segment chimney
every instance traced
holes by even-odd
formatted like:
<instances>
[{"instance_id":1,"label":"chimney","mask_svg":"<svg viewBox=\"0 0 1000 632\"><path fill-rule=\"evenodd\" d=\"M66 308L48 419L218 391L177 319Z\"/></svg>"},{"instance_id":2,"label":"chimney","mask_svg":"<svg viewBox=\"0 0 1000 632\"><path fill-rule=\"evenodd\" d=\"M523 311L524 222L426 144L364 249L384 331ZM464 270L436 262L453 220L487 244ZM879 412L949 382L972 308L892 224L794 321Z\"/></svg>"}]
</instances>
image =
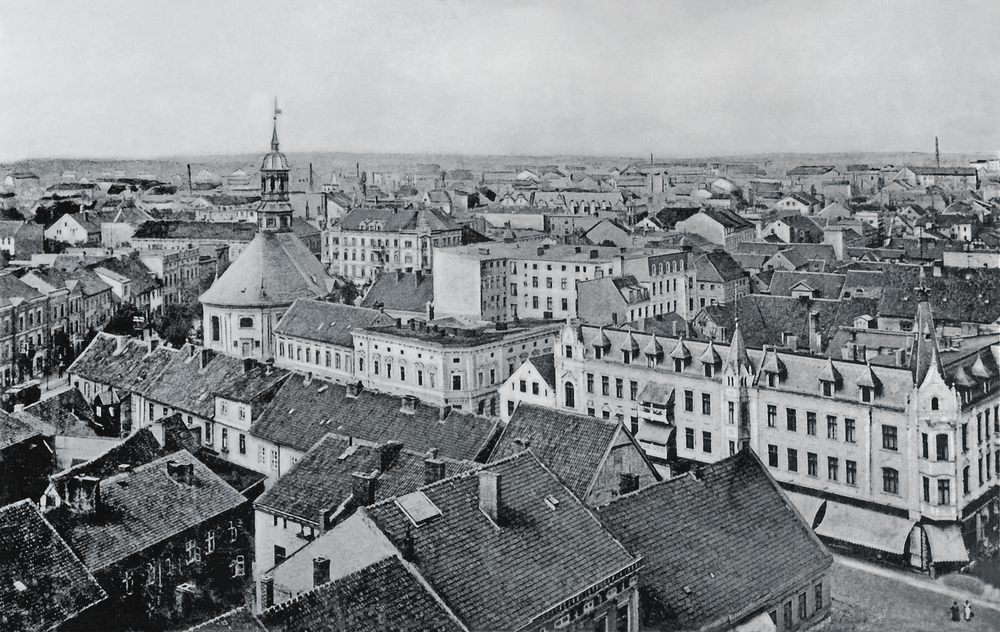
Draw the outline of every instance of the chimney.
<instances>
[{"instance_id":1,"label":"chimney","mask_svg":"<svg viewBox=\"0 0 1000 632\"><path fill-rule=\"evenodd\" d=\"M821 347L822 347L821 335L819 331L819 313L815 311L810 311L808 317L809 351L814 354L818 354L822 351Z\"/></svg>"},{"instance_id":2,"label":"chimney","mask_svg":"<svg viewBox=\"0 0 1000 632\"><path fill-rule=\"evenodd\" d=\"M172 460L167 462L166 469L168 476L172 479L181 484L188 485L192 485L194 477L193 468L193 464L187 463L178 463Z\"/></svg>"},{"instance_id":3,"label":"chimney","mask_svg":"<svg viewBox=\"0 0 1000 632\"><path fill-rule=\"evenodd\" d=\"M676 320L672 320L671 324L672 332L672 336L676 338L677 336L677 322Z\"/></svg>"},{"instance_id":4,"label":"chimney","mask_svg":"<svg viewBox=\"0 0 1000 632\"><path fill-rule=\"evenodd\" d=\"M423 276L423 272L421 270L417 270L414 274L415 287L419 287L419 286L422 281Z\"/></svg>"},{"instance_id":5,"label":"chimney","mask_svg":"<svg viewBox=\"0 0 1000 632\"><path fill-rule=\"evenodd\" d=\"M67 493L61 494L71 511L76 514L85 515L91 515L98 512L100 504L100 479L95 477L77 475L65 481L65 489Z\"/></svg>"},{"instance_id":6,"label":"chimney","mask_svg":"<svg viewBox=\"0 0 1000 632\"><path fill-rule=\"evenodd\" d=\"M255 367L256 367L256 363L255 359L251 358L243 358L243 374L246 375L252 372Z\"/></svg>"},{"instance_id":7,"label":"chimney","mask_svg":"<svg viewBox=\"0 0 1000 632\"><path fill-rule=\"evenodd\" d=\"M274 605L274 578L270 575L261 577L261 610L267 609Z\"/></svg>"},{"instance_id":8,"label":"chimney","mask_svg":"<svg viewBox=\"0 0 1000 632\"><path fill-rule=\"evenodd\" d=\"M400 269L395 270L396 281L397 283L401 281L403 277L404 272Z\"/></svg>"},{"instance_id":9,"label":"chimney","mask_svg":"<svg viewBox=\"0 0 1000 632\"><path fill-rule=\"evenodd\" d=\"M182 619L190 616L191 612L194 594L193 586L189 583L183 583L175 586L175 604L177 616Z\"/></svg>"},{"instance_id":10,"label":"chimney","mask_svg":"<svg viewBox=\"0 0 1000 632\"><path fill-rule=\"evenodd\" d=\"M121 354L125 349L127 342L128 337L121 335L116 337L116 348L115 355Z\"/></svg>"},{"instance_id":11,"label":"chimney","mask_svg":"<svg viewBox=\"0 0 1000 632\"><path fill-rule=\"evenodd\" d=\"M620 485L619 490L620 494L624 495L639 489L639 478L638 474L624 472L620 474Z\"/></svg>"},{"instance_id":12,"label":"chimney","mask_svg":"<svg viewBox=\"0 0 1000 632\"><path fill-rule=\"evenodd\" d=\"M400 329L402 324L401 319L402 318L396 318L395 321L395 327L396 329Z\"/></svg>"},{"instance_id":13,"label":"chimney","mask_svg":"<svg viewBox=\"0 0 1000 632\"><path fill-rule=\"evenodd\" d=\"M354 502L362 506L367 506L374 503L377 480L379 472L375 471L367 474L358 472L352 472L352 497Z\"/></svg>"},{"instance_id":14,"label":"chimney","mask_svg":"<svg viewBox=\"0 0 1000 632\"><path fill-rule=\"evenodd\" d=\"M414 319L410 319L408 322L410 330L412 331L416 331L416 322Z\"/></svg>"},{"instance_id":15,"label":"chimney","mask_svg":"<svg viewBox=\"0 0 1000 632\"><path fill-rule=\"evenodd\" d=\"M439 408L439 422L445 421L451 410L451 406L446 405Z\"/></svg>"},{"instance_id":16,"label":"chimney","mask_svg":"<svg viewBox=\"0 0 1000 632\"><path fill-rule=\"evenodd\" d=\"M866 345L856 345L856 360L862 362L867 362L867 350Z\"/></svg>"},{"instance_id":17,"label":"chimney","mask_svg":"<svg viewBox=\"0 0 1000 632\"><path fill-rule=\"evenodd\" d=\"M377 447L377 451L380 459L380 472L386 472L392 467L403 447L402 442L391 440Z\"/></svg>"},{"instance_id":18,"label":"chimney","mask_svg":"<svg viewBox=\"0 0 1000 632\"><path fill-rule=\"evenodd\" d=\"M402 413L414 415L417 404L418 398L414 396L410 395L404 395L402 398L402 403L400 411Z\"/></svg>"},{"instance_id":19,"label":"chimney","mask_svg":"<svg viewBox=\"0 0 1000 632\"><path fill-rule=\"evenodd\" d=\"M434 319L434 306L432 301L428 301L425 306L425 310L426 316L427 321L430 321Z\"/></svg>"},{"instance_id":20,"label":"chimney","mask_svg":"<svg viewBox=\"0 0 1000 632\"><path fill-rule=\"evenodd\" d=\"M329 558L317 557L313 559L313 586L315 587L326 583L330 581L330 568L331 564Z\"/></svg>"},{"instance_id":21,"label":"chimney","mask_svg":"<svg viewBox=\"0 0 1000 632\"><path fill-rule=\"evenodd\" d=\"M357 398L362 390L362 386L358 383L352 383L347 383L346 390L346 397L352 399Z\"/></svg>"},{"instance_id":22,"label":"chimney","mask_svg":"<svg viewBox=\"0 0 1000 632\"><path fill-rule=\"evenodd\" d=\"M425 465L425 470L424 484L427 485L436 482L445 478L445 462L437 458L437 449L432 449L428 454L424 461Z\"/></svg>"},{"instance_id":23,"label":"chimney","mask_svg":"<svg viewBox=\"0 0 1000 632\"><path fill-rule=\"evenodd\" d=\"M479 508L496 523L498 522L499 510L502 505L501 491L500 486L500 474L494 471L485 470L478 471L479 481Z\"/></svg>"},{"instance_id":24,"label":"chimney","mask_svg":"<svg viewBox=\"0 0 1000 632\"><path fill-rule=\"evenodd\" d=\"M159 339L151 337L148 341L148 352L151 353L158 347Z\"/></svg>"},{"instance_id":25,"label":"chimney","mask_svg":"<svg viewBox=\"0 0 1000 632\"><path fill-rule=\"evenodd\" d=\"M213 359L215 354L212 350L202 348L200 355L200 369L205 369L210 361Z\"/></svg>"},{"instance_id":26,"label":"chimney","mask_svg":"<svg viewBox=\"0 0 1000 632\"><path fill-rule=\"evenodd\" d=\"M595 259L599 257L599 251L595 249L591 249L589 253L589 258L591 259Z\"/></svg>"},{"instance_id":27,"label":"chimney","mask_svg":"<svg viewBox=\"0 0 1000 632\"><path fill-rule=\"evenodd\" d=\"M273 371L274 365L274 357L269 357L265 362L265 368L266 366L265 375L271 375Z\"/></svg>"}]
</instances>

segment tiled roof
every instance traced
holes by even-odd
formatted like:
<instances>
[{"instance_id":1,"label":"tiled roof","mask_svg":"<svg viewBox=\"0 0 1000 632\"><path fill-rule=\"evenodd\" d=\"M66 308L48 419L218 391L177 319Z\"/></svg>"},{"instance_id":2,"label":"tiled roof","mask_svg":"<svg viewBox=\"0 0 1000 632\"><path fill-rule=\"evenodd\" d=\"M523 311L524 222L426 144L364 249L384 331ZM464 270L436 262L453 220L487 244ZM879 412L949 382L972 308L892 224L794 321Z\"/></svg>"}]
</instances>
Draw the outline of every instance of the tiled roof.
<instances>
[{"instance_id":1,"label":"tiled roof","mask_svg":"<svg viewBox=\"0 0 1000 632\"><path fill-rule=\"evenodd\" d=\"M262 612L258 617L270 631L303 632L310 630L339 630L355 632L382 632L386 630L419 630L427 632L460 632L467 629L440 600L429 585L413 571L409 565L394 555L344 577L322 585Z\"/></svg>"},{"instance_id":2,"label":"tiled roof","mask_svg":"<svg viewBox=\"0 0 1000 632\"><path fill-rule=\"evenodd\" d=\"M394 325L394 319L374 309L307 299L297 299L274 328L275 334L288 336L345 347L353 348L353 339L351 331L373 325Z\"/></svg>"},{"instance_id":3,"label":"tiled roof","mask_svg":"<svg viewBox=\"0 0 1000 632\"><path fill-rule=\"evenodd\" d=\"M186 630L185 632L269 632L248 606L242 606Z\"/></svg>"},{"instance_id":4,"label":"tiled roof","mask_svg":"<svg viewBox=\"0 0 1000 632\"><path fill-rule=\"evenodd\" d=\"M791 291L801 283L814 290L813 297L827 299L839 299L843 287L846 279L845 275L838 274L799 272L776 270L773 275L769 287L770 295L775 296L792 296Z\"/></svg>"},{"instance_id":5,"label":"tiled roof","mask_svg":"<svg viewBox=\"0 0 1000 632\"><path fill-rule=\"evenodd\" d=\"M149 463L166 455L169 451L163 448L148 428L142 428L123 441L91 460L74 466L52 476L53 481L72 476L87 476L99 478L104 478L118 474L120 470L119 466L128 465L133 467Z\"/></svg>"},{"instance_id":6,"label":"tiled roof","mask_svg":"<svg viewBox=\"0 0 1000 632\"><path fill-rule=\"evenodd\" d=\"M23 419L19 416L14 416L0 409L0 449L19 443L38 434L42 434L40 430L29 420Z\"/></svg>"},{"instance_id":7,"label":"tiled roof","mask_svg":"<svg viewBox=\"0 0 1000 632\"><path fill-rule=\"evenodd\" d=\"M977 170L972 167L908 167L916 175L952 176L973 176L977 175Z\"/></svg>"},{"instance_id":8,"label":"tiled roof","mask_svg":"<svg viewBox=\"0 0 1000 632\"><path fill-rule=\"evenodd\" d=\"M259 508L298 518L321 527L319 516L338 507L352 496L352 472L370 473L379 470L375 492L376 502L411 492L425 485L425 454L403 448L393 458L389 468L382 469L380 447L368 445L351 445L350 439L328 434L304 455L292 470L278 480L255 504ZM478 467L471 462L440 458L445 464L445 476L452 476Z\"/></svg>"},{"instance_id":9,"label":"tiled roof","mask_svg":"<svg viewBox=\"0 0 1000 632\"><path fill-rule=\"evenodd\" d=\"M155 289L159 284L158 280L138 258L126 257L120 259L114 258L109 258L100 262L100 266L130 279L131 294L136 295L141 295Z\"/></svg>"},{"instance_id":10,"label":"tiled roof","mask_svg":"<svg viewBox=\"0 0 1000 632\"><path fill-rule=\"evenodd\" d=\"M71 619L85 609L105 599L107 595L85 566L48 522L41 516L30 500L23 500L0 509L0 629L21 632L46 632Z\"/></svg>"},{"instance_id":11,"label":"tiled roof","mask_svg":"<svg viewBox=\"0 0 1000 632\"><path fill-rule=\"evenodd\" d=\"M699 469L698 475L688 474L640 490L617 499L597 510L608 529L645 561L640 577L641 612L661 614L662 620L644 620L647 626L665 625L673 629L701 629L749 608L748 615L785 592L787 586L801 586L832 564L832 558L751 450L744 450L736 455Z\"/></svg>"},{"instance_id":12,"label":"tiled roof","mask_svg":"<svg viewBox=\"0 0 1000 632\"><path fill-rule=\"evenodd\" d=\"M168 221L148 221L139 226L134 235L136 239L212 240L240 243L250 242L256 234L256 228L252 223L242 222L233 222L229 223L219 222Z\"/></svg>"},{"instance_id":13,"label":"tiled roof","mask_svg":"<svg viewBox=\"0 0 1000 632\"><path fill-rule=\"evenodd\" d=\"M442 514L416 527L394 500L376 504L364 510L398 548L410 533L417 568L460 619L473 630L515 630L529 623L532 619L606 577L632 565L637 560L609 534L601 524L529 450L481 469L498 474L501 503L498 526L478 507L479 477L474 471L421 488L424 495Z\"/></svg>"},{"instance_id":14,"label":"tiled roof","mask_svg":"<svg viewBox=\"0 0 1000 632\"><path fill-rule=\"evenodd\" d=\"M147 380L134 390L149 400L162 405L207 419L215 418L215 395L242 402L247 402L288 378L290 374L287 370L270 368L259 363L216 353L202 368L200 349L186 344L183 349L174 353L171 359L158 374ZM245 373L245 366L252 363L251 369Z\"/></svg>"},{"instance_id":15,"label":"tiled roof","mask_svg":"<svg viewBox=\"0 0 1000 632\"><path fill-rule=\"evenodd\" d=\"M555 372L554 355L551 353L531 357L526 361L531 363L542 378L549 387L554 389L556 384L555 377Z\"/></svg>"},{"instance_id":16,"label":"tiled roof","mask_svg":"<svg viewBox=\"0 0 1000 632\"><path fill-rule=\"evenodd\" d=\"M429 274L415 273L387 273L378 277L366 294L360 306L370 308L377 304L381 304L383 308L392 311L401 311L422 313L426 311L426 304L433 301L434 293L433 276Z\"/></svg>"},{"instance_id":17,"label":"tiled roof","mask_svg":"<svg viewBox=\"0 0 1000 632\"><path fill-rule=\"evenodd\" d=\"M696 269L698 281L709 281L723 283L746 277L746 273L728 253L723 251L716 251L702 254L695 257L693 264Z\"/></svg>"},{"instance_id":18,"label":"tiled roof","mask_svg":"<svg viewBox=\"0 0 1000 632\"><path fill-rule=\"evenodd\" d=\"M369 230L368 223L376 223L380 225L379 232L416 231L424 221L432 232L437 231L456 230L461 227L448 215L435 209L407 210L377 209L354 209L341 219L341 229L346 230Z\"/></svg>"},{"instance_id":19,"label":"tiled roof","mask_svg":"<svg viewBox=\"0 0 1000 632\"><path fill-rule=\"evenodd\" d=\"M77 375L85 379L130 392L158 374L178 351L159 346L150 354L147 342L127 338L118 352L118 337L100 331L89 346L84 350L67 370L70 375Z\"/></svg>"},{"instance_id":20,"label":"tiled roof","mask_svg":"<svg viewBox=\"0 0 1000 632\"><path fill-rule=\"evenodd\" d=\"M187 451L181 450L125 472L100 481L100 498L96 516L72 516L64 506L50 511L51 521L91 570L99 570L200 524L222 513L236 509L248 501ZM168 461L193 465L195 482L190 485L177 482L166 473Z\"/></svg>"},{"instance_id":21,"label":"tiled roof","mask_svg":"<svg viewBox=\"0 0 1000 632\"><path fill-rule=\"evenodd\" d=\"M491 455L490 462L496 462L528 449L552 471L578 498L585 500L604 459L609 454L619 432L625 432L621 422L574 414L533 405L521 402L517 407Z\"/></svg>"},{"instance_id":22,"label":"tiled roof","mask_svg":"<svg viewBox=\"0 0 1000 632\"><path fill-rule=\"evenodd\" d=\"M798 166L791 169L786 172L786 175L791 176L799 176L822 175L834 170L834 166L825 166L807 165L805 166Z\"/></svg>"},{"instance_id":23,"label":"tiled roof","mask_svg":"<svg viewBox=\"0 0 1000 632\"><path fill-rule=\"evenodd\" d=\"M451 410L442 422L439 418L440 407L418 402L413 413L401 412L402 399L398 396L362 391L354 398L347 397L347 387L319 380L306 384L303 379L293 378L284 383L268 407L251 428L251 433L258 438L305 452L328 433L380 444L390 440L400 441L407 447L420 453L436 447L442 456L456 459L475 460L494 436L498 422L459 410Z\"/></svg>"},{"instance_id":24,"label":"tiled roof","mask_svg":"<svg viewBox=\"0 0 1000 632\"><path fill-rule=\"evenodd\" d=\"M78 389L71 388L26 407L21 412L13 414L31 424L47 436L53 435L79 437L93 437L97 435L91 427L95 420L93 410Z\"/></svg>"},{"instance_id":25,"label":"tiled roof","mask_svg":"<svg viewBox=\"0 0 1000 632\"><path fill-rule=\"evenodd\" d=\"M12 304L11 299L18 298L22 298L28 300L33 300L42 297L41 293L33 287L22 281L11 274L2 274L0 277L0 307L7 307Z\"/></svg>"},{"instance_id":26,"label":"tiled roof","mask_svg":"<svg viewBox=\"0 0 1000 632\"><path fill-rule=\"evenodd\" d=\"M261 232L250 242L246 248L228 268L199 299L204 304L227 306L265 306L291 304L295 299L304 297L317 298L324 297L334 289L334 281L320 262L293 232L277 233Z\"/></svg>"},{"instance_id":27,"label":"tiled roof","mask_svg":"<svg viewBox=\"0 0 1000 632\"><path fill-rule=\"evenodd\" d=\"M748 221L731 210L720 208L709 207L701 210L700 213L710 217L725 227L735 230L748 230L753 228L753 224Z\"/></svg>"},{"instance_id":28,"label":"tiled roof","mask_svg":"<svg viewBox=\"0 0 1000 632\"><path fill-rule=\"evenodd\" d=\"M935 320L986 324L1000 321L1000 270L995 269L975 269L956 273L944 268L942 276L935 276L928 271L922 283L929 288L930 300ZM919 300L915 288L921 284L919 266L896 265L886 268L884 274L884 286L878 310L879 315L908 318L915 317Z\"/></svg>"}]
</instances>

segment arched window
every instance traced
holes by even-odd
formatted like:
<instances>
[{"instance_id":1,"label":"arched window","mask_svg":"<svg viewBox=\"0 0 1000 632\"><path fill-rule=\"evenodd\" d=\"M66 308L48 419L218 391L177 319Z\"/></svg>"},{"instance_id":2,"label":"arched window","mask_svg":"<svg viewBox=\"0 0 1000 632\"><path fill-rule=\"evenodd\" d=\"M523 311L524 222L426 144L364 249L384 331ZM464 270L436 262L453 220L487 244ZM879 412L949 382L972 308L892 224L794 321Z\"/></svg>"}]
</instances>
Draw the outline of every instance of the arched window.
<instances>
[{"instance_id":1,"label":"arched window","mask_svg":"<svg viewBox=\"0 0 1000 632\"><path fill-rule=\"evenodd\" d=\"M218 316L211 316L211 330L212 340L216 342L220 340L220 320Z\"/></svg>"},{"instance_id":2,"label":"arched window","mask_svg":"<svg viewBox=\"0 0 1000 632\"><path fill-rule=\"evenodd\" d=\"M565 382L565 406L571 408L575 408L575 389L574 385L570 382Z\"/></svg>"},{"instance_id":3,"label":"arched window","mask_svg":"<svg viewBox=\"0 0 1000 632\"><path fill-rule=\"evenodd\" d=\"M936 396L931 399L931 410L938 410L939 408L939 400Z\"/></svg>"},{"instance_id":4,"label":"arched window","mask_svg":"<svg viewBox=\"0 0 1000 632\"><path fill-rule=\"evenodd\" d=\"M252 317L241 317L239 320L239 328L251 328L255 325Z\"/></svg>"}]
</instances>

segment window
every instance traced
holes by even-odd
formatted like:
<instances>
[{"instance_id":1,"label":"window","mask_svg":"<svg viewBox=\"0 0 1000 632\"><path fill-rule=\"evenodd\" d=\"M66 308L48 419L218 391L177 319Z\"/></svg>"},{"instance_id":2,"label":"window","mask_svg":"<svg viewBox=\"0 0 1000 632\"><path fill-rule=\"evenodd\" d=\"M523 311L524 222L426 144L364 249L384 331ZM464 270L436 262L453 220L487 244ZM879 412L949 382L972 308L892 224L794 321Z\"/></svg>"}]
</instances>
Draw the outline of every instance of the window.
<instances>
[{"instance_id":1,"label":"window","mask_svg":"<svg viewBox=\"0 0 1000 632\"><path fill-rule=\"evenodd\" d=\"M452 374L452 390L461 390L462 386L462 376L459 374Z\"/></svg>"},{"instance_id":2,"label":"window","mask_svg":"<svg viewBox=\"0 0 1000 632\"><path fill-rule=\"evenodd\" d=\"M711 432L704 431L702 434L703 440L703 452L708 453L712 453L712 436Z\"/></svg>"},{"instance_id":3,"label":"window","mask_svg":"<svg viewBox=\"0 0 1000 632\"><path fill-rule=\"evenodd\" d=\"M778 447L775 445L768 445L768 465L771 467L778 468Z\"/></svg>"},{"instance_id":4,"label":"window","mask_svg":"<svg viewBox=\"0 0 1000 632\"><path fill-rule=\"evenodd\" d=\"M237 555L233 561L232 565L233 571L233 577L241 577L245 576L245 557L242 555Z\"/></svg>"},{"instance_id":5,"label":"window","mask_svg":"<svg viewBox=\"0 0 1000 632\"><path fill-rule=\"evenodd\" d=\"M838 458L834 457L828 457L828 479L832 481L837 481L839 473L839 463Z\"/></svg>"},{"instance_id":6,"label":"window","mask_svg":"<svg viewBox=\"0 0 1000 632\"><path fill-rule=\"evenodd\" d=\"M784 604L783 609L783 629L789 629L793 626L792 613L792 602L790 601Z\"/></svg>"},{"instance_id":7,"label":"window","mask_svg":"<svg viewBox=\"0 0 1000 632\"><path fill-rule=\"evenodd\" d=\"M536 382L532 382L532 394L535 395L539 395L540 389L539 384Z\"/></svg>"},{"instance_id":8,"label":"window","mask_svg":"<svg viewBox=\"0 0 1000 632\"><path fill-rule=\"evenodd\" d=\"M552 289L553 287L553 278L551 277L547 277L546 280L546 286L544 286L548 289Z\"/></svg>"},{"instance_id":9,"label":"window","mask_svg":"<svg viewBox=\"0 0 1000 632\"><path fill-rule=\"evenodd\" d=\"M711 414L711 395L708 393L702 393L702 414L709 415Z\"/></svg>"},{"instance_id":10,"label":"window","mask_svg":"<svg viewBox=\"0 0 1000 632\"><path fill-rule=\"evenodd\" d=\"M863 402L871 402L872 396L872 391L871 387L865 386L860 387L861 394L861 398Z\"/></svg>"},{"instance_id":11,"label":"window","mask_svg":"<svg viewBox=\"0 0 1000 632\"><path fill-rule=\"evenodd\" d=\"M525 393L527 392L527 381L525 380L520 380L519 383L519 388L520 392Z\"/></svg>"},{"instance_id":12,"label":"window","mask_svg":"<svg viewBox=\"0 0 1000 632\"><path fill-rule=\"evenodd\" d=\"M275 545L273 551L273 565L277 565L282 563L286 558L286 552L285 548L281 546Z\"/></svg>"},{"instance_id":13,"label":"window","mask_svg":"<svg viewBox=\"0 0 1000 632\"><path fill-rule=\"evenodd\" d=\"M947 461L949 456L948 443L948 436L945 434L938 434L936 437L936 455L938 461Z\"/></svg>"},{"instance_id":14,"label":"window","mask_svg":"<svg viewBox=\"0 0 1000 632\"><path fill-rule=\"evenodd\" d=\"M206 543L205 551L208 555L215 551L215 530L208 530L206 534Z\"/></svg>"},{"instance_id":15,"label":"window","mask_svg":"<svg viewBox=\"0 0 1000 632\"><path fill-rule=\"evenodd\" d=\"M797 428L797 410L790 408L786 408L786 427L788 431L796 432Z\"/></svg>"},{"instance_id":16,"label":"window","mask_svg":"<svg viewBox=\"0 0 1000 632\"><path fill-rule=\"evenodd\" d=\"M594 374L591 373L587 373L586 378L586 391L589 393L594 393Z\"/></svg>"},{"instance_id":17,"label":"window","mask_svg":"<svg viewBox=\"0 0 1000 632\"><path fill-rule=\"evenodd\" d=\"M602 388L602 396L610 396L610 381L608 376L601 376Z\"/></svg>"},{"instance_id":18,"label":"window","mask_svg":"<svg viewBox=\"0 0 1000 632\"><path fill-rule=\"evenodd\" d=\"M933 397L931 400L931 410L938 410L939 408L939 401L937 397Z\"/></svg>"},{"instance_id":19,"label":"window","mask_svg":"<svg viewBox=\"0 0 1000 632\"><path fill-rule=\"evenodd\" d=\"M882 425L882 445L883 449L895 451L898 449L897 432L896 426Z\"/></svg>"},{"instance_id":20,"label":"window","mask_svg":"<svg viewBox=\"0 0 1000 632\"><path fill-rule=\"evenodd\" d=\"M629 386L630 400L635 401L638 395L638 383L635 381L630 381Z\"/></svg>"},{"instance_id":21,"label":"window","mask_svg":"<svg viewBox=\"0 0 1000 632\"><path fill-rule=\"evenodd\" d=\"M205 422L204 426L205 442L207 445L211 445L214 443L214 439L212 429L212 422Z\"/></svg>"},{"instance_id":22,"label":"window","mask_svg":"<svg viewBox=\"0 0 1000 632\"><path fill-rule=\"evenodd\" d=\"M938 480L938 492L939 496L938 503L940 505L951 505L950 494L950 481L946 479L944 480Z\"/></svg>"},{"instance_id":23,"label":"window","mask_svg":"<svg viewBox=\"0 0 1000 632\"><path fill-rule=\"evenodd\" d=\"M729 455L731 456L736 454L736 442L731 440L728 442L729 446Z\"/></svg>"},{"instance_id":24,"label":"window","mask_svg":"<svg viewBox=\"0 0 1000 632\"><path fill-rule=\"evenodd\" d=\"M814 606L817 611L823 608L824 599L823 598L823 587L822 583L817 583L814 587Z\"/></svg>"},{"instance_id":25,"label":"window","mask_svg":"<svg viewBox=\"0 0 1000 632\"><path fill-rule=\"evenodd\" d=\"M220 341L220 320L218 316L211 316L211 322L212 340L217 342Z\"/></svg>"},{"instance_id":26,"label":"window","mask_svg":"<svg viewBox=\"0 0 1000 632\"><path fill-rule=\"evenodd\" d=\"M731 425L735 423L735 403L731 401L728 404L728 421Z\"/></svg>"},{"instance_id":27,"label":"window","mask_svg":"<svg viewBox=\"0 0 1000 632\"><path fill-rule=\"evenodd\" d=\"M849 443L856 443L856 437L855 433L856 427L855 420L845 418L844 422L845 426L845 441Z\"/></svg>"},{"instance_id":28,"label":"window","mask_svg":"<svg viewBox=\"0 0 1000 632\"><path fill-rule=\"evenodd\" d=\"M930 478L926 477L922 477L923 489L923 501L926 503L930 503Z\"/></svg>"},{"instance_id":29,"label":"window","mask_svg":"<svg viewBox=\"0 0 1000 632\"><path fill-rule=\"evenodd\" d=\"M255 325L252 317L239 317L239 328L251 328Z\"/></svg>"},{"instance_id":30,"label":"window","mask_svg":"<svg viewBox=\"0 0 1000 632\"><path fill-rule=\"evenodd\" d=\"M564 345L564 357L571 359L573 358L573 349L572 345Z\"/></svg>"},{"instance_id":31,"label":"window","mask_svg":"<svg viewBox=\"0 0 1000 632\"><path fill-rule=\"evenodd\" d=\"M772 428L776 426L776 418L777 414L776 410L776 405L767 405L767 425Z\"/></svg>"},{"instance_id":32,"label":"window","mask_svg":"<svg viewBox=\"0 0 1000 632\"><path fill-rule=\"evenodd\" d=\"M187 563L193 563L200 560L200 551L198 550L197 543L194 539L188 539L185 544L185 548Z\"/></svg>"},{"instance_id":33,"label":"window","mask_svg":"<svg viewBox=\"0 0 1000 632\"><path fill-rule=\"evenodd\" d=\"M687 412L693 412L694 408L694 396L693 391L685 391L684 396L684 410Z\"/></svg>"},{"instance_id":34,"label":"window","mask_svg":"<svg viewBox=\"0 0 1000 632\"><path fill-rule=\"evenodd\" d=\"M239 454L246 454L246 436L243 434L239 434Z\"/></svg>"},{"instance_id":35,"label":"window","mask_svg":"<svg viewBox=\"0 0 1000 632\"><path fill-rule=\"evenodd\" d=\"M798 595L798 617L800 621L804 620L808 617L807 610L807 597L806 593L802 593Z\"/></svg>"},{"instance_id":36,"label":"window","mask_svg":"<svg viewBox=\"0 0 1000 632\"><path fill-rule=\"evenodd\" d=\"M260 446L258 450L258 463L262 465L267 462L267 450L265 446Z\"/></svg>"},{"instance_id":37,"label":"window","mask_svg":"<svg viewBox=\"0 0 1000 632\"><path fill-rule=\"evenodd\" d=\"M807 412L807 435L816 436L817 416L815 412Z\"/></svg>"},{"instance_id":38,"label":"window","mask_svg":"<svg viewBox=\"0 0 1000 632\"><path fill-rule=\"evenodd\" d=\"M624 383L622 378L616 378L615 383L615 390L617 398L623 398Z\"/></svg>"},{"instance_id":39,"label":"window","mask_svg":"<svg viewBox=\"0 0 1000 632\"><path fill-rule=\"evenodd\" d=\"M787 451L787 469L792 472L797 472L798 468L797 455L797 450L789 448Z\"/></svg>"},{"instance_id":40,"label":"window","mask_svg":"<svg viewBox=\"0 0 1000 632\"><path fill-rule=\"evenodd\" d=\"M532 280L532 287L534 288L538 288L539 286L538 277L533 275Z\"/></svg>"},{"instance_id":41,"label":"window","mask_svg":"<svg viewBox=\"0 0 1000 632\"><path fill-rule=\"evenodd\" d=\"M228 430L225 428L221 428L221 452L228 452Z\"/></svg>"},{"instance_id":42,"label":"window","mask_svg":"<svg viewBox=\"0 0 1000 632\"><path fill-rule=\"evenodd\" d=\"M564 311L568 311L568 299L566 298L562 298L561 301L561 310Z\"/></svg>"},{"instance_id":43,"label":"window","mask_svg":"<svg viewBox=\"0 0 1000 632\"><path fill-rule=\"evenodd\" d=\"M963 494L970 494L970 466L965 466L963 470ZM981 467L981 461L980 464Z\"/></svg>"},{"instance_id":44,"label":"window","mask_svg":"<svg viewBox=\"0 0 1000 632\"><path fill-rule=\"evenodd\" d=\"M270 469L277 471L279 468L279 455L278 450L272 449L270 452Z\"/></svg>"},{"instance_id":45,"label":"window","mask_svg":"<svg viewBox=\"0 0 1000 632\"><path fill-rule=\"evenodd\" d=\"M694 430L690 428L685 428L685 444L686 448L691 450L695 449L695 434Z\"/></svg>"},{"instance_id":46,"label":"window","mask_svg":"<svg viewBox=\"0 0 1000 632\"><path fill-rule=\"evenodd\" d=\"M983 459L980 457L978 460L978 476L979 486L982 486L984 484L983 465Z\"/></svg>"},{"instance_id":47,"label":"window","mask_svg":"<svg viewBox=\"0 0 1000 632\"><path fill-rule=\"evenodd\" d=\"M855 461L845 460L845 482L849 485L856 486L857 469L857 465Z\"/></svg>"},{"instance_id":48,"label":"window","mask_svg":"<svg viewBox=\"0 0 1000 632\"><path fill-rule=\"evenodd\" d=\"M565 382L565 405L570 408L575 407L575 390L574 385L570 382Z\"/></svg>"},{"instance_id":49,"label":"window","mask_svg":"<svg viewBox=\"0 0 1000 632\"><path fill-rule=\"evenodd\" d=\"M899 476L898 471L892 468L883 468L882 472L883 484L883 491L888 494L899 495Z\"/></svg>"}]
</instances>

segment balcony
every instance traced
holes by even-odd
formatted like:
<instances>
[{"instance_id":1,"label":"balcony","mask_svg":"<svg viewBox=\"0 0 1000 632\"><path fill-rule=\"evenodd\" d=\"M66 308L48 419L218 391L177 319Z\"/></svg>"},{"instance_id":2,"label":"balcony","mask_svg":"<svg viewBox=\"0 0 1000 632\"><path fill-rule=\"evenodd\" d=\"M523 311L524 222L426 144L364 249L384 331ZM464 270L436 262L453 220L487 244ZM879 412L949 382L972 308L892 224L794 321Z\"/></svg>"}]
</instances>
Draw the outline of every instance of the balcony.
<instances>
[{"instance_id":1,"label":"balcony","mask_svg":"<svg viewBox=\"0 0 1000 632\"><path fill-rule=\"evenodd\" d=\"M958 520L958 512L956 507L952 505L937 505L922 502L920 506L921 513L924 517L936 520Z\"/></svg>"},{"instance_id":2,"label":"balcony","mask_svg":"<svg viewBox=\"0 0 1000 632\"><path fill-rule=\"evenodd\" d=\"M922 474L932 477L945 476L956 476L956 466L954 460L941 461L924 459L918 460L918 471Z\"/></svg>"}]
</instances>

